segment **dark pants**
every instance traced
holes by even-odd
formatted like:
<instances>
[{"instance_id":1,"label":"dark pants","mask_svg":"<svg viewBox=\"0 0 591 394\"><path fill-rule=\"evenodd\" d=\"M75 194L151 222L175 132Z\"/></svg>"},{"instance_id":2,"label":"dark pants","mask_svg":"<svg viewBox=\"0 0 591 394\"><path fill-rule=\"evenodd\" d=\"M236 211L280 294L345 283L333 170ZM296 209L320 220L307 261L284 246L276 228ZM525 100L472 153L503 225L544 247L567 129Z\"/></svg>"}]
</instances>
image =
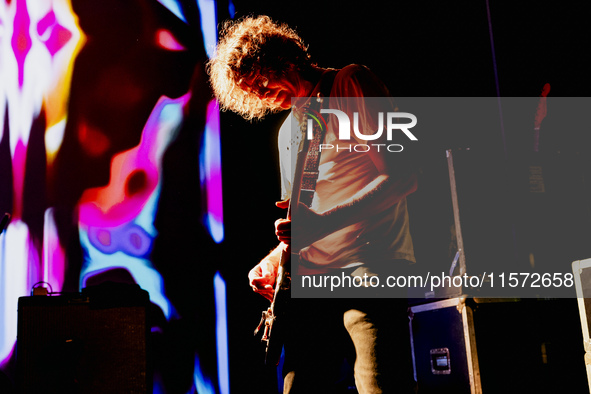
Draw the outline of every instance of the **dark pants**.
<instances>
[{"instance_id":1,"label":"dark pants","mask_svg":"<svg viewBox=\"0 0 591 394\"><path fill-rule=\"evenodd\" d=\"M284 382L284 393L326 394L346 392L348 382L342 371L343 360L347 359L354 366L355 384L360 394L371 393L415 393L413 373L406 299L381 299L359 298L357 299L292 299L290 309L290 335L285 345Z\"/></svg>"}]
</instances>

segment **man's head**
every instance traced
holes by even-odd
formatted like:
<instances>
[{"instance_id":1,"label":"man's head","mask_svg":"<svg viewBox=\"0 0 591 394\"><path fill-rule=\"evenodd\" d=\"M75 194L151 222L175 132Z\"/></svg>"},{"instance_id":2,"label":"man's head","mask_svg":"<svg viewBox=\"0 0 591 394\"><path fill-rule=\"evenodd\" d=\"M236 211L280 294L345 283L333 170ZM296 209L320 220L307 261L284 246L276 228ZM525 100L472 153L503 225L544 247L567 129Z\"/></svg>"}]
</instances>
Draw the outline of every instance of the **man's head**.
<instances>
[{"instance_id":1,"label":"man's head","mask_svg":"<svg viewBox=\"0 0 591 394\"><path fill-rule=\"evenodd\" d=\"M214 92L220 103L221 107L235 112L247 119L262 118L265 114L287 108L283 97L278 97L277 89L298 93L299 76L312 67L307 48L295 31L285 25L275 23L267 15L257 17L249 17L233 22L226 23L222 30L215 55L207 64Z\"/></svg>"}]
</instances>

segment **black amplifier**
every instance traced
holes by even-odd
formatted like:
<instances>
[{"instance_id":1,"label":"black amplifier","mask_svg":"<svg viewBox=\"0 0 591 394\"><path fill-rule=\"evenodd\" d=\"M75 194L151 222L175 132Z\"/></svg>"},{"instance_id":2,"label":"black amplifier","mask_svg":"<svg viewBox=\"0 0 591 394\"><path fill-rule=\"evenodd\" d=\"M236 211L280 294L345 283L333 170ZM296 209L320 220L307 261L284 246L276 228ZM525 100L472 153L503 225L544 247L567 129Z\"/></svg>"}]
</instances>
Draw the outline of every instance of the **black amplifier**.
<instances>
[{"instance_id":1,"label":"black amplifier","mask_svg":"<svg viewBox=\"0 0 591 394\"><path fill-rule=\"evenodd\" d=\"M23 297L19 298L18 310L17 359L17 384L20 393L121 393L152 393L152 382L148 343L150 328L146 319L150 303L148 293L136 285L104 283L96 286L86 288L80 293Z\"/></svg>"}]
</instances>

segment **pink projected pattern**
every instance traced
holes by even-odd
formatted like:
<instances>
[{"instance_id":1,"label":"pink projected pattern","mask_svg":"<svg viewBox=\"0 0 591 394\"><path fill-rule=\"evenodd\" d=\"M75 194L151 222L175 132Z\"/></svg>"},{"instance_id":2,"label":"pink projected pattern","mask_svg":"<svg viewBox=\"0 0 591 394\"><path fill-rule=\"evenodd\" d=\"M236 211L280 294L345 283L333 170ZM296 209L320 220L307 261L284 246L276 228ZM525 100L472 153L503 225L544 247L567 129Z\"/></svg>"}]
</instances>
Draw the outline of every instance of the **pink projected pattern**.
<instances>
[{"instance_id":1,"label":"pink projected pattern","mask_svg":"<svg viewBox=\"0 0 591 394\"><path fill-rule=\"evenodd\" d=\"M202 149L200 153L200 178L201 184L205 186L205 197L207 208L205 223L213 239L217 243L222 242L224 237L223 220L222 189L221 164L220 129L219 118L219 107L216 101L211 101L208 106L207 113L207 122L203 138L203 142Z\"/></svg>"},{"instance_id":2,"label":"pink projected pattern","mask_svg":"<svg viewBox=\"0 0 591 394\"><path fill-rule=\"evenodd\" d=\"M91 116L98 113L105 118L121 120L152 91L140 85L160 82L166 89L169 79L159 67L170 63L175 71L181 67L178 63L163 61L152 68L153 54L172 53L176 56L195 48L173 34L175 22L162 27L153 16L164 11L148 1L130 2L128 10L135 10L134 5L151 14L145 17L131 11L140 21L143 42L137 45L134 35L132 60L144 61L146 70L135 70L143 66L141 62L118 65L118 58L106 60L110 70L100 75L108 83L79 86L72 82L74 76L86 75L84 67L74 75L74 65L89 65L89 48L94 44L92 55L102 55L106 47L96 46L101 33L118 35L110 26L92 31L96 26L81 15L81 24L69 0L0 0L0 146L7 146L0 156L9 160L10 180L0 179L3 185L8 184L10 206L0 208L11 211L12 219L0 241L0 370L13 359L16 338L18 297L29 295L33 285L41 281L49 283L53 292L60 292L71 278L72 270L65 247L70 239L61 239L59 209L46 202L64 168L84 163L99 163L106 156L105 169L109 169L108 185L99 187L83 184L72 199L73 226L78 225L75 234L84 256L80 270L74 270L80 289L103 272L125 270L140 287L148 291L153 304L159 307L167 321L181 318L165 293L163 278L150 259L157 233L154 223L162 185L162 158L181 126L191 97L189 80L171 93L163 93L159 84L155 95L139 118L136 138L147 114L139 143L133 138L116 140L126 132L118 133ZM207 210L203 219L212 239L219 244L224 238L221 180L219 113L216 103L211 101L207 109L206 130L193 130L203 134L200 156L201 184ZM214 382L200 370L208 358L199 359L196 352L192 381L199 392L215 392ZM159 1L184 23L183 6L175 0ZM76 176L96 175L99 170L87 164ZM198 1L199 6L215 11L215 0ZM227 369L227 348L217 361ZM63 163L64 151L79 153ZM124 25L121 40L129 40L129 32ZM98 105L103 112L84 111ZM80 103L72 111L68 114L69 104ZM100 57L98 71L102 73L103 63ZM71 98L72 91L85 93ZM103 82L95 71L91 76ZM221 387L228 387L227 383L218 382ZM167 61L181 57L164 57ZM211 24L212 16L203 22Z\"/></svg>"},{"instance_id":3,"label":"pink projected pattern","mask_svg":"<svg viewBox=\"0 0 591 394\"><path fill-rule=\"evenodd\" d=\"M26 161L29 154L29 141L33 120L43 114L45 124L46 156L39 159L46 161L49 170L63 135L73 62L85 40L68 0L45 1L18 0L7 3L0 3L0 141L9 141L12 170L12 220L0 242L0 319L3 323L0 327L0 365L10 357L15 343L17 318L15 305L19 296L25 295L36 281L51 281L55 290L59 290L63 282L64 268L64 254L57 242L52 210L45 212L42 219L44 231L42 237L31 233L29 226L22 220Z\"/></svg>"},{"instance_id":4,"label":"pink projected pattern","mask_svg":"<svg viewBox=\"0 0 591 394\"><path fill-rule=\"evenodd\" d=\"M90 189L83 194L79 204L79 225L81 242L87 254L80 276L80 287L84 287L88 278L93 275L114 268L122 268L128 271L137 283L150 294L151 301L160 307L167 319L171 318L173 313L172 307L164 295L163 280L148 259L156 232L153 224L159 188L162 156L182 120L183 109L189 98L188 94L178 99L161 98L156 105L144 128L140 144L136 147L115 156L112 160L110 182L106 187Z\"/></svg>"}]
</instances>

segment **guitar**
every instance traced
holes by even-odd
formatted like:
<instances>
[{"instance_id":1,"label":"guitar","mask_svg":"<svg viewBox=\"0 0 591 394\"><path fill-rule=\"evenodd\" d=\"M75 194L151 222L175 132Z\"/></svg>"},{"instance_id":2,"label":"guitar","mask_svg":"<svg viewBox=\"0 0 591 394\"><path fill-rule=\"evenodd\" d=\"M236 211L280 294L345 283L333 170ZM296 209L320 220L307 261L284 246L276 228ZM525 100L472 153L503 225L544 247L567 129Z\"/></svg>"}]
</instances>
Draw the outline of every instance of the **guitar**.
<instances>
[{"instance_id":1,"label":"guitar","mask_svg":"<svg viewBox=\"0 0 591 394\"><path fill-rule=\"evenodd\" d=\"M286 328L285 324L289 301L291 297L291 267L292 255L297 262L298 253L291 254L290 249L282 251L276 277L273 298L269 307L262 312L261 320L254 333L256 336L262 327L263 330L261 341L266 345L265 358L265 364L275 366L279 363L283 346ZM291 219L293 212L301 200L301 191L309 193L305 196L313 195L314 190L309 188L310 181L315 185L315 178L311 180L309 169L317 165L319 161L319 152L310 152L310 141L305 135L303 130L299 130L299 145L297 151L296 164L290 200L287 212L287 218ZM314 129L314 141L317 145L323 137L326 124L316 111L311 111L315 113L304 112L314 119L308 119L308 129ZM302 184L305 179L306 187L302 191ZM311 197L306 199L305 203L311 202ZM312 127L313 120L317 121ZM318 126L321 132L317 131ZM317 176L317 171L313 176Z\"/></svg>"}]
</instances>

